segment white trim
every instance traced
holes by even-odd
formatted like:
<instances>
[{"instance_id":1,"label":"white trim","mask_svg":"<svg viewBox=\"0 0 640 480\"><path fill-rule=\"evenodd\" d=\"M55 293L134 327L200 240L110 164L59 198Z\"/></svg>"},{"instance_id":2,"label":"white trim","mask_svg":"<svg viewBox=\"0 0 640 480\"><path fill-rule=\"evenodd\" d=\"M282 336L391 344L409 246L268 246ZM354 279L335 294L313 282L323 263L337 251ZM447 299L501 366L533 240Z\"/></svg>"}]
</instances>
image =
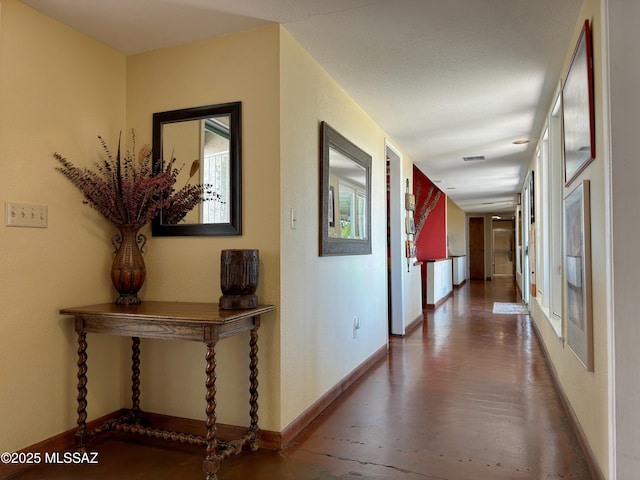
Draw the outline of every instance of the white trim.
<instances>
[{"instance_id":1,"label":"white trim","mask_svg":"<svg viewBox=\"0 0 640 480\"><path fill-rule=\"evenodd\" d=\"M399 160L390 162L389 178L390 190L389 194L391 250L391 284L389 288L391 292L391 317L390 321L391 329L390 334L397 335L404 335L406 330L404 292L404 270L406 263L403 253L404 252L403 235L404 230L401 226L404 218L402 201L403 197L402 174L402 166L403 158L401 153L391 144L389 140L385 138L385 169L387 152L390 151Z\"/></svg>"},{"instance_id":2,"label":"white trim","mask_svg":"<svg viewBox=\"0 0 640 480\"><path fill-rule=\"evenodd\" d=\"M552 323L559 325L559 329L555 329L558 337L563 341L564 335L563 308L563 222L563 198L564 194L563 155L562 135L563 135L561 85L560 81L548 116L549 122L549 149L550 154L549 185L549 192L548 199L550 207L549 226L550 245L549 258L550 277L549 308ZM559 153L559 159L554 155Z\"/></svg>"},{"instance_id":3,"label":"white trim","mask_svg":"<svg viewBox=\"0 0 640 480\"><path fill-rule=\"evenodd\" d=\"M614 285L613 264L613 218L611 165L612 155L611 148L610 91L609 22L609 0L601 0L601 25L602 87L603 158L604 164L604 186L605 218L605 269L607 333L608 407L608 476L609 480L617 480L617 457L616 428L617 424L616 409L616 374L615 351L615 329L614 320L615 306L613 300Z\"/></svg>"}]
</instances>

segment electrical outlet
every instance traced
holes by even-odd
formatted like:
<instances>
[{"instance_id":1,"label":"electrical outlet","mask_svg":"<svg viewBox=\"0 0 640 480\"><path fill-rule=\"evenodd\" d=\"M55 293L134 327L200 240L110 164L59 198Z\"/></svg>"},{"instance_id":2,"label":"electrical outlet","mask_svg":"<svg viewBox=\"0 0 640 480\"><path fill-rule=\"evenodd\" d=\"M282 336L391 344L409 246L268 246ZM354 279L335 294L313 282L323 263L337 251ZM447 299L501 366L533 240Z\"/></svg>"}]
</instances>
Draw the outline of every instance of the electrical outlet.
<instances>
[{"instance_id":1,"label":"electrical outlet","mask_svg":"<svg viewBox=\"0 0 640 480\"><path fill-rule=\"evenodd\" d=\"M6 202L6 226L21 227L47 228L48 224L48 207L41 205L32 205Z\"/></svg>"}]
</instances>

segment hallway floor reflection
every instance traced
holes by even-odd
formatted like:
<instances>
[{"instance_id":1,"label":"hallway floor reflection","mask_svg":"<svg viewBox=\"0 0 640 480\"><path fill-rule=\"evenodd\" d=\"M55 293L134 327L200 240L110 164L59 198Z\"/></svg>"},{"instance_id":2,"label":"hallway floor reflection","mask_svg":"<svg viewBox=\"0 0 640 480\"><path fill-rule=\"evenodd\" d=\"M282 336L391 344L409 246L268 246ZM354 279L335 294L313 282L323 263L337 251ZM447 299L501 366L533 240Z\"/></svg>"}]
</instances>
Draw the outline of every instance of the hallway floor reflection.
<instances>
[{"instance_id":1,"label":"hallway floor reflection","mask_svg":"<svg viewBox=\"0 0 640 480\"><path fill-rule=\"evenodd\" d=\"M527 315L492 314L493 302L518 302L512 281L468 282L439 308L425 311L425 322L407 336L390 338L389 360L382 361L327 409L285 450L278 452L264 450L254 453L243 453L224 462L218 474L219 480L330 479L353 480L435 480L591 479L584 457L561 404ZM41 465L15 478L32 479L201 479L202 449L181 446L154 447L121 437L104 439L94 447L100 454L100 464L85 466Z\"/></svg>"}]
</instances>

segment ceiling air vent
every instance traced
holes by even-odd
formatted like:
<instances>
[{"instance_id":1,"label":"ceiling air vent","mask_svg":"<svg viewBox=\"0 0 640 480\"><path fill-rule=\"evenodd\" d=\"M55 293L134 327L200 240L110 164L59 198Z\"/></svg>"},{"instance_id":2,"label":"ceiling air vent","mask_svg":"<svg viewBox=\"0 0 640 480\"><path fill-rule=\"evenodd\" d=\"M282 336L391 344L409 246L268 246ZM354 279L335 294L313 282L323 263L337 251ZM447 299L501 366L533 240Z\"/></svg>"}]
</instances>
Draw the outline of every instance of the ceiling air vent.
<instances>
[{"instance_id":1,"label":"ceiling air vent","mask_svg":"<svg viewBox=\"0 0 640 480\"><path fill-rule=\"evenodd\" d=\"M474 161L480 161L485 160L485 156L483 155L480 155L476 156L469 156L463 157L463 159L465 162Z\"/></svg>"}]
</instances>

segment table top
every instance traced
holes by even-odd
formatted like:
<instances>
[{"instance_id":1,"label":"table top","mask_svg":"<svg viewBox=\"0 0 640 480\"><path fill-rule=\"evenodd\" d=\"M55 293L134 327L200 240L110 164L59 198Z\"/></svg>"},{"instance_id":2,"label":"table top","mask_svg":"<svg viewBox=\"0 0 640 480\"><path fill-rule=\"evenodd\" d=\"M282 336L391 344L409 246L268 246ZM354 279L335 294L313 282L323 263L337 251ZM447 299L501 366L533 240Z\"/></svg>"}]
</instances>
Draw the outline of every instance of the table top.
<instances>
[{"instance_id":1,"label":"table top","mask_svg":"<svg viewBox=\"0 0 640 480\"><path fill-rule=\"evenodd\" d=\"M276 310L274 305L260 305L254 308L239 310L230 310L220 309L217 303L178 302L144 301L137 305L117 305L113 303L108 303L60 309L60 314L78 317L99 317L103 319L139 319L161 321L169 321L173 323L226 324Z\"/></svg>"}]
</instances>

